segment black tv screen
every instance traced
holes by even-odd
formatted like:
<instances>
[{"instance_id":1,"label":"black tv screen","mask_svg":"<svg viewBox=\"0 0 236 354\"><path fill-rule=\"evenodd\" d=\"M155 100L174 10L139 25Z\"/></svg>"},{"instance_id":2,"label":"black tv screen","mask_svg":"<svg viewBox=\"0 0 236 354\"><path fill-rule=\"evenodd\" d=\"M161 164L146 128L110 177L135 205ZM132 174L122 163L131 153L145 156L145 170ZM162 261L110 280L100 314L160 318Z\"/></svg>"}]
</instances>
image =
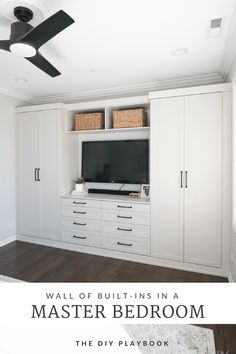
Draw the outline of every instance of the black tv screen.
<instances>
[{"instance_id":1,"label":"black tv screen","mask_svg":"<svg viewBox=\"0 0 236 354\"><path fill-rule=\"evenodd\" d=\"M100 141L82 142L82 169L81 174L84 178L86 182L117 183L130 184L149 184L149 144L148 140L123 140L119 141Z\"/></svg>"}]
</instances>

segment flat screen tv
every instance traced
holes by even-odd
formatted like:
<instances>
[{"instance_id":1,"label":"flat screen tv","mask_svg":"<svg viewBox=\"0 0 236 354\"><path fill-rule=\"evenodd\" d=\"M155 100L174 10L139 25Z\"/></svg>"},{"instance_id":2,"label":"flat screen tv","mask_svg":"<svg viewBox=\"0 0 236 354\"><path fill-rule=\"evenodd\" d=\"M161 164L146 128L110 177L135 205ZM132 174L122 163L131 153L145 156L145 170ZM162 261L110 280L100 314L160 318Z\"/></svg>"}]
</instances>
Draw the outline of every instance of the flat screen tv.
<instances>
[{"instance_id":1,"label":"flat screen tv","mask_svg":"<svg viewBox=\"0 0 236 354\"><path fill-rule=\"evenodd\" d=\"M149 184L149 140L117 140L115 141L98 141L82 142L82 169L81 174L84 178L86 182L115 183L130 184Z\"/></svg>"}]
</instances>

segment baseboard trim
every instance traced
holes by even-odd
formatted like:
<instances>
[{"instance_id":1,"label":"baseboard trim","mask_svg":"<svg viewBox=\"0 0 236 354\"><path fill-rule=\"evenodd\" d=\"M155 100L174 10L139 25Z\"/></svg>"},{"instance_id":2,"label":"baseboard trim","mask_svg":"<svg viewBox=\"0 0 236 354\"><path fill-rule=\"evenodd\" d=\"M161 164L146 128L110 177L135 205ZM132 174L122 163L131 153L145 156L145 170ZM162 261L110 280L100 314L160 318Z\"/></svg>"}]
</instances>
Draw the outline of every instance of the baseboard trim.
<instances>
[{"instance_id":1,"label":"baseboard trim","mask_svg":"<svg viewBox=\"0 0 236 354\"><path fill-rule=\"evenodd\" d=\"M233 283L236 281L234 281L232 273L230 272L228 276L229 283Z\"/></svg>"},{"instance_id":2,"label":"baseboard trim","mask_svg":"<svg viewBox=\"0 0 236 354\"><path fill-rule=\"evenodd\" d=\"M2 247L10 243L15 241L16 240L16 236L12 236L4 240L0 241L0 247Z\"/></svg>"},{"instance_id":3,"label":"baseboard trim","mask_svg":"<svg viewBox=\"0 0 236 354\"><path fill-rule=\"evenodd\" d=\"M44 246L53 247L67 250L77 252L118 259L135 262L158 266L188 271L205 274L216 276L224 277L228 278L229 273L229 269L217 268L186 263L175 261L161 259L152 257L126 253L98 248L90 247L69 243L62 241L58 241L38 238L29 236L17 235L16 239L20 241L27 242Z\"/></svg>"}]
</instances>

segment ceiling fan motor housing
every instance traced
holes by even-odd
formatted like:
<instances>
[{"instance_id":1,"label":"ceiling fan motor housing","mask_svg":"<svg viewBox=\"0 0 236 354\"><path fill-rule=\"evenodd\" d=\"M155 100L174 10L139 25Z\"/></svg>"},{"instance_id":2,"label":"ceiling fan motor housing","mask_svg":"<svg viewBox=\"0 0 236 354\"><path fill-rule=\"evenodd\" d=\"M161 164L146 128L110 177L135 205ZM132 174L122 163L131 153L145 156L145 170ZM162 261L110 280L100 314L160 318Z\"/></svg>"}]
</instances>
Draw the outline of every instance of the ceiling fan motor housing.
<instances>
[{"instance_id":1,"label":"ceiling fan motor housing","mask_svg":"<svg viewBox=\"0 0 236 354\"><path fill-rule=\"evenodd\" d=\"M10 38L11 42L15 42L19 40L22 36L28 32L33 29L33 26L25 22L15 22L11 24L11 33Z\"/></svg>"}]
</instances>

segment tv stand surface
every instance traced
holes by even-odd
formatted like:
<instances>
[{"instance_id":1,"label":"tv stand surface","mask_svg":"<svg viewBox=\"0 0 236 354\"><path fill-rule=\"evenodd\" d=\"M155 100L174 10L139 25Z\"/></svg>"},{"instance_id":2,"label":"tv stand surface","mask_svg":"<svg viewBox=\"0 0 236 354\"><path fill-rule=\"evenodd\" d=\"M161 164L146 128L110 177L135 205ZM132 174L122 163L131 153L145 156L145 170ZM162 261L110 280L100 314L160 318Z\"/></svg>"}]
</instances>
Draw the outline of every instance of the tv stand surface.
<instances>
[{"instance_id":1,"label":"tv stand surface","mask_svg":"<svg viewBox=\"0 0 236 354\"><path fill-rule=\"evenodd\" d=\"M131 193L137 193L137 191L120 190L103 189L88 189L88 193L102 194L117 195L129 195Z\"/></svg>"}]
</instances>

